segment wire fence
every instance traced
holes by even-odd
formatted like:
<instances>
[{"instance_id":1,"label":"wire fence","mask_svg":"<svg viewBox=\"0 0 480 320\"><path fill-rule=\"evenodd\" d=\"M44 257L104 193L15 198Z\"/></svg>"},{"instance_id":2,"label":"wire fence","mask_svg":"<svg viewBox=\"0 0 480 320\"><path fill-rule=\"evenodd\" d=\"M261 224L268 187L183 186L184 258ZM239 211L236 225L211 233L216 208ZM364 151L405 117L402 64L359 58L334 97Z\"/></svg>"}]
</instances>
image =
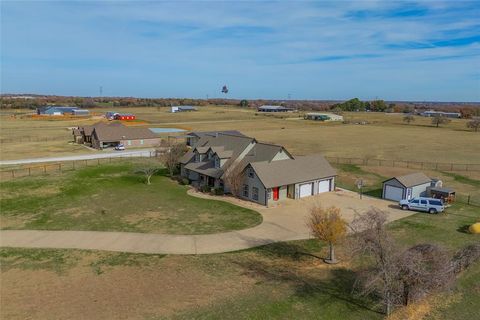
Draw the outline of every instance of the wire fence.
<instances>
[{"instance_id":1,"label":"wire fence","mask_svg":"<svg viewBox=\"0 0 480 320\"><path fill-rule=\"evenodd\" d=\"M355 158L333 157L325 157L331 164L346 164L368 166L395 167L412 169L423 170L452 171L480 171L480 164L467 164L451 163L429 162L412 161L402 160L393 160L373 159Z\"/></svg>"},{"instance_id":2,"label":"wire fence","mask_svg":"<svg viewBox=\"0 0 480 320\"><path fill-rule=\"evenodd\" d=\"M480 197L475 196L468 194L459 193L457 192L455 196L455 202L457 202L469 205L476 206L480 207Z\"/></svg>"}]
</instances>

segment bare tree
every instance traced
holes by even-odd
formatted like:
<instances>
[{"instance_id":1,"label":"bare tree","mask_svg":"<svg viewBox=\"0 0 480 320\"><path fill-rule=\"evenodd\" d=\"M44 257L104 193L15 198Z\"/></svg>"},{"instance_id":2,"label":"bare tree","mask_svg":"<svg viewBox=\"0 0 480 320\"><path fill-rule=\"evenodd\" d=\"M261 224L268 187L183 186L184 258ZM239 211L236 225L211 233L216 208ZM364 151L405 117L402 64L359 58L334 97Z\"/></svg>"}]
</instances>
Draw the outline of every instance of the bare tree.
<instances>
[{"instance_id":1,"label":"bare tree","mask_svg":"<svg viewBox=\"0 0 480 320\"><path fill-rule=\"evenodd\" d=\"M474 130L476 133L480 127L480 118L476 118L474 119L473 119L468 122L467 123L467 127Z\"/></svg>"},{"instance_id":2,"label":"bare tree","mask_svg":"<svg viewBox=\"0 0 480 320\"><path fill-rule=\"evenodd\" d=\"M409 114L405 116L404 115L403 121L407 123L407 124L411 124L410 123L415 121L415 119L413 115Z\"/></svg>"},{"instance_id":3,"label":"bare tree","mask_svg":"<svg viewBox=\"0 0 480 320\"><path fill-rule=\"evenodd\" d=\"M138 174L143 174L145 177L145 181L147 185L150 185L151 183L151 177L156 173L160 170L159 169L158 165L154 165L153 163L143 163L137 168L136 168L134 172Z\"/></svg>"},{"instance_id":4,"label":"bare tree","mask_svg":"<svg viewBox=\"0 0 480 320\"><path fill-rule=\"evenodd\" d=\"M432 124L436 126L437 128L442 124L446 124L450 122L451 120L446 117L439 114L437 114L432 117Z\"/></svg>"},{"instance_id":5,"label":"bare tree","mask_svg":"<svg viewBox=\"0 0 480 320\"><path fill-rule=\"evenodd\" d=\"M385 307L385 312L388 316L392 311L395 304L399 299L400 286L397 280L399 272L399 267L397 264L397 249L394 241L389 235L385 226L387 219L385 213L377 209L373 208L364 214L355 217L351 225L352 230L355 232L352 243L353 254L370 257L372 261L372 265L363 272L361 272L357 282L362 284L361 294L366 295L375 293L380 296Z\"/></svg>"},{"instance_id":6,"label":"bare tree","mask_svg":"<svg viewBox=\"0 0 480 320\"><path fill-rule=\"evenodd\" d=\"M167 169L169 172L170 176L173 176L178 168L180 157L185 154L186 150L186 146L184 144L174 143L167 142L160 147L157 151L159 155L160 161Z\"/></svg>"},{"instance_id":7,"label":"bare tree","mask_svg":"<svg viewBox=\"0 0 480 320\"><path fill-rule=\"evenodd\" d=\"M240 165L234 162L233 162L224 170L223 180L226 187L234 196L239 196L243 186L244 182L244 178L243 171Z\"/></svg>"},{"instance_id":8,"label":"bare tree","mask_svg":"<svg viewBox=\"0 0 480 320\"><path fill-rule=\"evenodd\" d=\"M312 235L318 239L327 242L329 246L329 258L324 261L332 264L338 262L335 257L334 245L345 236L347 229L347 222L341 217L339 208L333 207L325 209L319 206L315 206L310 209L310 215L307 224Z\"/></svg>"}]
</instances>

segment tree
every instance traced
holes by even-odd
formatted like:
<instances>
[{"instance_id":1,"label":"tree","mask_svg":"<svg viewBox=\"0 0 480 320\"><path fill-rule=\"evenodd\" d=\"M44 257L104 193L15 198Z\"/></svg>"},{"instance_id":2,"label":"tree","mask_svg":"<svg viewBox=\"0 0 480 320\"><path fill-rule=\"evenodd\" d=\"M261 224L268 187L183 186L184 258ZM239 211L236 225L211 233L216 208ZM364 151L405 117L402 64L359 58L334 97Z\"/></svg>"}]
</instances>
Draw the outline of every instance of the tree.
<instances>
[{"instance_id":1,"label":"tree","mask_svg":"<svg viewBox=\"0 0 480 320\"><path fill-rule=\"evenodd\" d=\"M340 208L332 207L325 209L319 206L314 206L310 211L310 215L307 224L312 235L318 239L327 242L329 246L329 258L324 261L328 263L337 263L335 256L334 245L345 236L347 228L347 223L342 218L340 214Z\"/></svg>"},{"instance_id":2,"label":"tree","mask_svg":"<svg viewBox=\"0 0 480 320\"><path fill-rule=\"evenodd\" d=\"M151 163L143 163L137 168L136 168L134 172L137 174L143 174L145 177L145 181L147 185L150 185L151 183L151 177L156 173L159 171L159 167Z\"/></svg>"},{"instance_id":3,"label":"tree","mask_svg":"<svg viewBox=\"0 0 480 320\"><path fill-rule=\"evenodd\" d=\"M413 115L409 114L405 116L404 115L403 121L407 123L407 124L411 124L409 123L415 121L415 119Z\"/></svg>"},{"instance_id":4,"label":"tree","mask_svg":"<svg viewBox=\"0 0 480 320\"><path fill-rule=\"evenodd\" d=\"M172 143L168 142L160 147L157 151L160 155L160 162L166 167L169 172L170 176L173 176L178 168L179 162L180 157L185 154L186 150L185 145L176 143Z\"/></svg>"},{"instance_id":5,"label":"tree","mask_svg":"<svg viewBox=\"0 0 480 320\"><path fill-rule=\"evenodd\" d=\"M369 103L370 109L371 111L380 112L384 112L387 108L387 106L384 100L374 100Z\"/></svg>"},{"instance_id":6,"label":"tree","mask_svg":"<svg viewBox=\"0 0 480 320\"><path fill-rule=\"evenodd\" d=\"M467 122L467 127L473 129L476 133L480 127L480 118L476 118Z\"/></svg>"},{"instance_id":7,"label":"tree","mask_svg":"<svg viewBox=\"0 0 480 320\"><path fill-rule=\"evenodd\" d=\"M238 163L232 162L227 167L224 172L223 179L225 186L229 192L236 196L240 195L240 193L243 187L244 182L244 178L243 171L241 167Z\"/></svg>"},{"instance_id":8,"label":"tree","mask_svg":"<svg viewBox=\"0 0 480 320\"><path fill-rule=\"evenodd\" d=\"M352 222L351 227L354 232L351 244L352 253L358 255L369 257L372 261L372 265L364 271L359 273L359 277L356 281L362 284L361 294L366 295L373 293L377 294L381 298L385 308L385 312L388 316L392 311L396 301L398 301L399 285L397 279L399 271L396 254L397 250L394 240L389 235L385 225L387 221L386 214L377 209L373 208L371 210L361 215L356 216Z\"/></svg>"},{"instance_id":9,"label":"tree","mask_svg":"<svg viewBox=\"0 0 480 320\"><path fill-rule=\"evenodd\" d=\"M247 100L244 99L240 101L240 106L242 107L246 107L244 108L248 107L249 104Z\"/></svg>"},{"instance_id":10,"label":"tree","mask_svg":"<svg viewBox=\"0 0 480 320\"><path fill-rule=\"evenodd\" d=\"M442 124L446 124L450 122L450 121L451 120L446 117L439 114L437 114L432 117L432 124L436 126L437 128Z\"/></svg>"}]
</instances>

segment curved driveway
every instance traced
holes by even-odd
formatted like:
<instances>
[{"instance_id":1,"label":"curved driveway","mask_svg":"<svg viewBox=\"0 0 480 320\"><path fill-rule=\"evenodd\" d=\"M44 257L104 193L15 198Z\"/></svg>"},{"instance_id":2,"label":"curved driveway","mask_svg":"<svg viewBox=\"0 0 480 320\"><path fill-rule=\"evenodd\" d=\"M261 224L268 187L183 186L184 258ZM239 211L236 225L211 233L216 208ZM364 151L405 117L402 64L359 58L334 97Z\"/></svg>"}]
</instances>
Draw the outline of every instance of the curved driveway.
<instances>
[{"instance_id":1,"label":"curved driveway","mask_svg":"<svg viewBox=\"0 0 480 320\"><path fill-rule=\"evenodd\" d=\"M413 213L399 210L394 207L391 202L365 197L361 201L354 192L342 190L323 194L299 200L288 200L273 208L266 208L234 199L227 200L259 211L263 217L263 222L258 226L244 230L205 235L176 235L118 232L84 231L54 231L32 230L0 230L0 246L5 247L52 248L101 250L138 253L161 254L206 254L227 252L241 250L276 242L305 239L311 238L305 223L309 208L316 203L326 207L333 205L341 208L342 214L347 221L351 221L355 213L361 213L373 206L386 211L390 221L405 217Z\"/></svg>"}]
</instances>

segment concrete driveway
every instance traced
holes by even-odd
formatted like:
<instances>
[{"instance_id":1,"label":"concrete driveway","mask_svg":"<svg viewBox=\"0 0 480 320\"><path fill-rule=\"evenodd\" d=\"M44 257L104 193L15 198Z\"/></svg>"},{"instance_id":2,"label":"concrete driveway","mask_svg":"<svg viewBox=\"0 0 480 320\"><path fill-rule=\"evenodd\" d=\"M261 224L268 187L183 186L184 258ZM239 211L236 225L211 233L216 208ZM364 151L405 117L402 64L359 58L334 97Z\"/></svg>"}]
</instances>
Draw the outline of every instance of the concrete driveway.
<instances>
[{"instance_id":1,"label":"concrete driveway","mask_svg":"<svg viewBox=\"0 0 480 320\"><path fill-rule=\"evenodd\" d=\"M389 222L413 214L412 212L399 210L393 206L391 202L373 198L365 197L360 201L357 194L349 191L342 190L297 200L287 200L271 208L266 208L253 203L244 201L229 197L221 197L222 200L256 210L262 214L263 222L255 227L237 231L206 235L177 235L116 232L78 231L9 230L0 230L0 246L7 247L47 248L87 249L139 253L172 254L208 254L235 251L254 247L276 242L305 239L311 238L309 232L305 224L309 210L315 203L327 207L333 205L339 207L344 218L350 222L356 213L362 213L373 207L383 210L387 213ZM190 195L210 198L212 197L190 191Z\"/></svg>"}]
</instances>

